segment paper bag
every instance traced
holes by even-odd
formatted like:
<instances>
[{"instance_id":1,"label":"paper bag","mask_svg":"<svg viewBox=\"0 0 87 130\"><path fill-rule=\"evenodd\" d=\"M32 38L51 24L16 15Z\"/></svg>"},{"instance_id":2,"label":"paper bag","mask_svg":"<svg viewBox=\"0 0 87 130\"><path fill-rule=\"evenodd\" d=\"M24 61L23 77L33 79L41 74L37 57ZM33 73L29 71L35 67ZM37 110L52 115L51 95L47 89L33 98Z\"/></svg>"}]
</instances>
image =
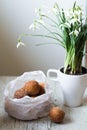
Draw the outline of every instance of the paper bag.
<instances>
[{"instance_id":1,"label":"paper bag","mask_svg":"<svg viewBox=\"0 0 87 130\"><path fill-rule=\"evenodd\" d=\"M48 115L51 105L51 96L52 92L50 87L47 81L47 79L45 75L42 71L34 71L30 72L26 72L22 75L18 77L14 80L9 82L6 87L4 92L5 98L5 110L9 115L14 117L18 119L25 120L29 120L36 119L40 117L44 117L44 116ZM34 98L27 96L24 97L19 99L13 98L14 94L15 91L23 87L26 82L31 80L35 80L39 82L44 82L45 84L45 93L41 95Z\"/></svg>"}]
</instances>

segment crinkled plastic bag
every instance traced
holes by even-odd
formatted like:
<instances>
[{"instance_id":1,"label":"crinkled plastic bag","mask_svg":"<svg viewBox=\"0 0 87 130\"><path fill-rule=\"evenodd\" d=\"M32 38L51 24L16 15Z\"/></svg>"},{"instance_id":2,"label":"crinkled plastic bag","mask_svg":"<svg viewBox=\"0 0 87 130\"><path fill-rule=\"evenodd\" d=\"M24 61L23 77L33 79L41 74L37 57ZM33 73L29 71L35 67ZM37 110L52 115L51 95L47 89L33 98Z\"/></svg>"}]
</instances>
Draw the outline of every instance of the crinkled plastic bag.
<instances>
[{"instance_id":1,"label":"crinkled plastic bag","mask_svg":"<svg viewBox=\"0 0 87 130\"><path fill-rule=\"evenodd\" d=\"M40 117L42 117L48 115L51 105L51 94L52 94L49 84L48 85L47 80L45 74L41 71L34 71L30 72L26 72L22 75L16 78L15 80L11 81L8 83L4 92L5 98L5 110L9 115L18 119L25 120L29 120L36 119ZM39 82L44 82L45 84L45 94L43 94L34 98L27 96L24 97L19 99L13 98L14 94L15 91L23 87L26 82L30 80L35 80Z\"/></svg>"}]
</instances>

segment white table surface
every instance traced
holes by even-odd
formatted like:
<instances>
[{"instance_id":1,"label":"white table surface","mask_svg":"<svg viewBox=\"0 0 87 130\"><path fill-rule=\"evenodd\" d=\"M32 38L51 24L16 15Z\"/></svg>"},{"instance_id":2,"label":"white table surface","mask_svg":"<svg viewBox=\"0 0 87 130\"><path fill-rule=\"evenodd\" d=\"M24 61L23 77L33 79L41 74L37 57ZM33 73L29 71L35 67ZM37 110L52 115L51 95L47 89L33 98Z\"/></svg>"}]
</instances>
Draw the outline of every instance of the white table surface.
<instances>
[{"instance_id":1,"label":"white table surface","mask_svg":"<svg viewBox=\"0 0 87 130\"><path fill-rule=\"evenodd\" d=\"M54 105L56 105L62 108L65 112L65 116L64 120L61 124L57 124L50 121L49 117L47 116L43 118L37 119L39 120L25 121L21 121L11 117L5 112L4 107L4 95L3 93L6 86L8 82L16 78L15 76L0 76L0 130L87 130L87 89L84 95L83 101L83 105L79 107L73 108L67 107L63 105L63 98L61 90L57 82L49 81L50 84L53 90L53 101Z\"/></svg>"}]
</instances>

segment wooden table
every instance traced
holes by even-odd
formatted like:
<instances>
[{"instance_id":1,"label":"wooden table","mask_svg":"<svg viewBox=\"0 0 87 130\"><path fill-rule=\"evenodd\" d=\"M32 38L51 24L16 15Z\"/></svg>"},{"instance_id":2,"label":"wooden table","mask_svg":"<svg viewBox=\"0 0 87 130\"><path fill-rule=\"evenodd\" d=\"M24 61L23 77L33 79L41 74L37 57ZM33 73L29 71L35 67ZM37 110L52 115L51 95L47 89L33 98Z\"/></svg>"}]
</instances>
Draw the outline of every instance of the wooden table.
<instances>
[{"instance_id":1,"label":"wooden table","mask_svg":"<svg viewBox=\"0 0 87 130\"><path fill-rule=\"evenodd\" d=\"M75 108L70 108L63 105L63 99L61 90L57 82L49 81L49 82L52 87L53 91L53 96L52 94L54 104L60 106L65 112L66 113L64 121L60 124L58 124L51 122L48 116L43 118L37 119L39 120L27 121L21 121L13 118L9 116L8 115L5 111L4 108L4 95L3 93L7 83L12 80L16 78L17 77L9 76L0 76L0 130L87 130L87 89L84 95L83 104L82 106Z\"/></svg>"}]
</instances>

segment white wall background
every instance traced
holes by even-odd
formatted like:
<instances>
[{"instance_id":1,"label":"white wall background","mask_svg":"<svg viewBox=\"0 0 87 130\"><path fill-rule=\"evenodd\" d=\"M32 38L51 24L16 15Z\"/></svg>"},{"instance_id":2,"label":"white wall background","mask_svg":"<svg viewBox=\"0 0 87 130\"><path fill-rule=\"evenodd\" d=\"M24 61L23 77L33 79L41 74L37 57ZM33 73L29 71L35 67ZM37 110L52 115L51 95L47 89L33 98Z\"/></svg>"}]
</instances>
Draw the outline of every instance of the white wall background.
<instances>
[{"instance_id":1,"label":"white wall background","mask_svg":"<svg viewBox=\"0 0 87 130\"><path fill-rule=\"evenodd\" d=\"M28 30L29 25L32 23L35 18L35 14L34 12L35 8L42 6L44 4L50 7L52 6L55 1L57 1L59 4L61 6L67 9L67 8L71 7L74 1L74 0L70 1L72 0L0 0L0 75L19 75L26 71L41 70L45 72L50 68L54 68L56 69L63 65L64 59L64 51L62 47L55 45L46 45L37 47L34 45L38 43L49 42L50 44L51 40L41 38L33 37L24 38L23 40L26 44L26 47L21 47L17 49L16 47L17 41L19 34L29 32L30 34L30 30ZM76 0L83 8L85 11L86 13L85 7L86 9L86 0ZM43 29L41 32L43 33Z\"/></svg>"}]
</instances>

